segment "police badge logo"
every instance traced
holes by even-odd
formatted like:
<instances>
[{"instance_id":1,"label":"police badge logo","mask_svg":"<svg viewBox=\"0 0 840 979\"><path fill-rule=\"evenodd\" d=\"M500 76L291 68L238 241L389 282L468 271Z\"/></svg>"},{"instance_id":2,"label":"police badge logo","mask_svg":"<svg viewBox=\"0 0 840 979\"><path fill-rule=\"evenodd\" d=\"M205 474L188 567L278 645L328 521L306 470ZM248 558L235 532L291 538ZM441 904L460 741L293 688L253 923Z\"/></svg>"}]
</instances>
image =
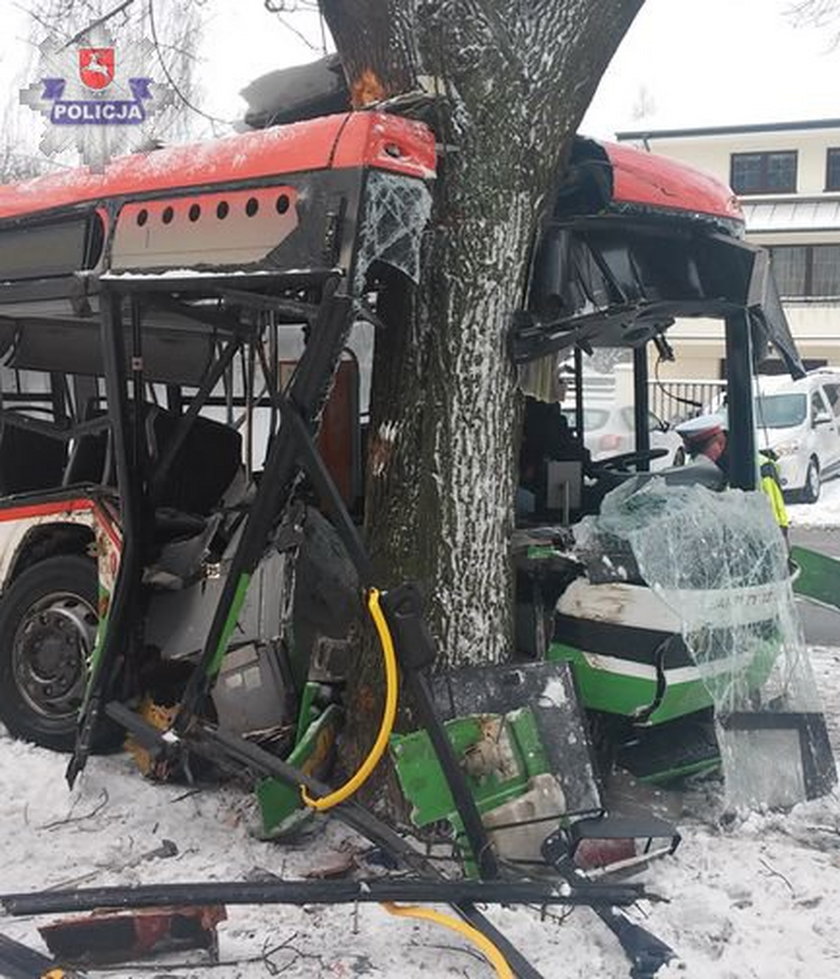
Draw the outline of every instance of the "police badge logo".
<instances>
[{"instance_id":1,"label":"police badge logo","mask_svg":"<svg viewBox=\"0 0 840 979\"><path fill-rule=\"evenodd\" d=\"M46 38L39 47L41 53L40 80L20 91L20 101L45 117L47 122L40 149L51 158L75 149L92 171L101 172L112 157L154 145L158 141L161 124L168 121L160 115L176 104L175 94L169 86L158 83L149 73L149 66L156 62L155 47L144 37L121 38L119 46L104 26L98 26L87 33L84 39L88 46L74 48L53 37ZM153 127L152 116L159 127L157 132Z\"/></svg>"}]
</instances>

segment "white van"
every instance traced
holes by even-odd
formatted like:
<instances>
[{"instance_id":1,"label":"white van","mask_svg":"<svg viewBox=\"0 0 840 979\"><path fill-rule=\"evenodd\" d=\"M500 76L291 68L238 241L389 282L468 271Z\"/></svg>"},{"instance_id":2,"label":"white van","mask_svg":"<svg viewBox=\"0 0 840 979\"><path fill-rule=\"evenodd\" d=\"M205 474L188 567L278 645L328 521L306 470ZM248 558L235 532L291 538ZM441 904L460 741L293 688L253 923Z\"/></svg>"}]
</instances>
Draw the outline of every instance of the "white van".
<instances>
[{"instance_id":1,"label":"white van","mask_svg":"<svg viewBox=\"0 0 840 979\"><path fill-rule=\"evenodd\" d=\"M782 486L785 493L805 502L815 502L820 495L821 481L840 472L840 371L821 368L794 382L787 377L761 377L758 381L758 391L754 405L758 448L772 450L777 456Z\"/></svg>"}]
</instances>

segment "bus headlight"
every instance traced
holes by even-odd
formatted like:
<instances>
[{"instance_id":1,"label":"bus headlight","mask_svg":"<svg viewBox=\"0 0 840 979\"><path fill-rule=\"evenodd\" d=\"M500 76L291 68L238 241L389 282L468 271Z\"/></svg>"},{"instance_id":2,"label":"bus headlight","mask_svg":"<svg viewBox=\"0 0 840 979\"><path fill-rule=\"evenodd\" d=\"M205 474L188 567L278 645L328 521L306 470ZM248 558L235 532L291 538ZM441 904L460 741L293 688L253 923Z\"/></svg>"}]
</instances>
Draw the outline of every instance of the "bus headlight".
<instances>
[{"instance_id":1,"label":"bus headlight","mask_svg":"<svg viewBox=\"0 0 840 979\"><path fill-rule=\"evenodd\" d=\"M796 441L790 441L774 446L773 449L778 456L785 456L794 455L800 450L800 442Z\"/></svg>"}]
</instances>

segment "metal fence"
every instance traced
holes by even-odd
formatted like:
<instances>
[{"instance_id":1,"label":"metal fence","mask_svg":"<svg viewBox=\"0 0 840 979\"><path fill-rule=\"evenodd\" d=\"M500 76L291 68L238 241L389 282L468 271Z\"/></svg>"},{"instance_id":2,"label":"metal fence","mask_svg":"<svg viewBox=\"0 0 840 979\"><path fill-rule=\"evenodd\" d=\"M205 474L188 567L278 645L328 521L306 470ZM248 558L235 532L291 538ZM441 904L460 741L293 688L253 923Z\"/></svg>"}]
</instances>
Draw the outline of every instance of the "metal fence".
<instances>
[{"instance_id":1,"label":"metal fence","mask_svg":"<svg viewBox=\"0 0 840 979\"><path fill-rule=\"evenodd\" d=\"M649 380L649 398L650 410L662 420L672 424L719 408L726 390L726 380L690 379L671 379L662 381Z\"/></svg>"}]
</instances>

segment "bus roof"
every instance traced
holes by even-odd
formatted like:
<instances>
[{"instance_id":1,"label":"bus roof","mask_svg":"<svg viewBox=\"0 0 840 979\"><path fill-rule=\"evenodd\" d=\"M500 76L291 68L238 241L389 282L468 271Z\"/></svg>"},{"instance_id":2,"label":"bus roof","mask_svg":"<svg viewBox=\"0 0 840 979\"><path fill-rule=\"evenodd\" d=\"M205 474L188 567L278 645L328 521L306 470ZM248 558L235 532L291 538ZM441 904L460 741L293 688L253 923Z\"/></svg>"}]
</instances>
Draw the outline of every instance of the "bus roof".
<instances>
[{"instance_id":1,"label":"bus roof","mask_svg":"<svg viewBox=\"0 0 840 979\"><path fill-rule=\"evenodd\" d=\"M106 199L212 185L230 185L270 176L333 168L371 167L427 179L435 175L435 139L429 128L419 122L381 113L363 112L334 115L194 144L180 145L114 159L100 175L82 167L0 187L0 218L14 218Z\"/></svg>"},{"instance_id":2,"label":"bus roof","mask_svg":"<svg viewBox=\"0 0 840 979\"><path fill-rule=\"evenodd\" d=\"M576 223L580 220L615 215L674 220L682 224L698 222L734 237L743 237L744 217L739 202L730 188L718 179L678 161L623 145L578 137L574 142L567 170L558 188L552 221L561 224Z\"/></svg>"},{"instance_id":3,"label":"bus roof","mask_svg":"<svg viewBox=\"0 0 840 979\"><path fill-rule=\"evenodd\" d=\"M616 143L600 142L611 164L613 188L612 204L631 204L645 206L658 210L685 211L693 214L715 216L743 224L744 218L740 203L731 189L718 179L681 162Z\"/></svg>"},{"instance_id":4,"label":"bus roof","mask_svg":"<svg viewBox=\"0 0 840 979\"><path fill-rule=\"evenodd\" d=\"M18 217L94 201L208 185L229 185L269 176L324 169L369 166L423 178L434 177L436 160L433 134L424 124L389 114L364 112L333 115L193 144L180 145L115 159L100 175L82 167L0 187L0 219ZM599 204L611 209L627 206L716 217L743 226L743 214L734 193L722 182L685 164L619 144L578 139L575 157L582 147L590 165L608 164L606 199Z\"/></svg>"}]
</instances>

